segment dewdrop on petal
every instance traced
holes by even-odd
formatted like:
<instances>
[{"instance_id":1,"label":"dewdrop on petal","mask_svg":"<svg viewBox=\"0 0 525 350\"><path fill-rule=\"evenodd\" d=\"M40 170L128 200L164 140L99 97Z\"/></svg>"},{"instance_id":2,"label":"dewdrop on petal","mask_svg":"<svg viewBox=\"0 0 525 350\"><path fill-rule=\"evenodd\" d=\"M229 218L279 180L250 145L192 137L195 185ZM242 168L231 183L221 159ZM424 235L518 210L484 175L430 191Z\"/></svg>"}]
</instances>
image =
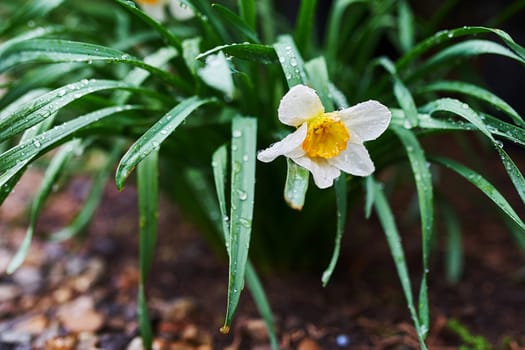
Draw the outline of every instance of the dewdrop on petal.
<instances>
[{"instance_id":1,"label":"dewdrop on petal","mask_svg":"<svg viewBox=\"0 0 525 350\"><path fill-rule=\"evenodd\" d=\"M298 128L280 141L259 152L257 157L260 161L269 162L282 155L289 158L312 173L316 185L320 188L327 188L333 185L333 181L339 176L341 171L356 176L368 176L376 169L363 142L378 138L387 128L391 118L391 114L387 107L376 101L370 100L339 111L325 112L320 99L314 90L304 85L296 85L289 90L282 99L278 109L278 118L284 124Z\"/></svg>"}]
</instances>

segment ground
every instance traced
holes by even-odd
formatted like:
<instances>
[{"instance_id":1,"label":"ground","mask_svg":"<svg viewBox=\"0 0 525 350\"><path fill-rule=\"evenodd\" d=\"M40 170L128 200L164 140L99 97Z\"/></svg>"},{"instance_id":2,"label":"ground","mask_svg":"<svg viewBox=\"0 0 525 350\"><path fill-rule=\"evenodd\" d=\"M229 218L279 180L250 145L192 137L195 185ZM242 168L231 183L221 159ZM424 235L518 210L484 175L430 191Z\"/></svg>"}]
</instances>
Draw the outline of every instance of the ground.
<instances>
[{"instance_id":1,"label":"ground","mask_svg":"<svg viewBox=\"0 0 525 350\"><path fill-rule=\"evenodd\" d=\"M28 259L20 269L11 276L4 273L7 264L24 237L27 221L25 207L41 177L39 169L31 169L13 194L0 210L0 349L128 349L141 349L137 336L136 299L138 276L137 251L136 194L131 185L120 194L108 183L103 202L89 228L81 238L60 243L50 242L42 234L35 238ZM319 271L281 271L261 274L262 280L273 308L282 349L418 349L417 340L385 238L375 218L365 221L361 212L350 214L341 257L333 279L327 287L322 288ZM525 257L505 228L494 206L475 191L464 190L465 181L449 183L445 192L461 194L454 201L461 217L464 230L465 261L464 272L458 284L452 285L445 281L443 265L443 249L439 243L434 251L429 278L432 326L427 341L429 349L456 349L463 345L468 349L525 349ZM270 349L265 329L247 290L242 297L234 326L229 336L218 333L226 306L227 266L224 258L212 252L197 230L185 220L175 205L164 199L161 204L159 241L152 277L148 284L149 303L156 335L154 348L175 350L192 349ZM50 199L38 226L38 232L52 232L69 221L80 206L89 188L89 181L81 177L73 180ZM416 282L420 272L420 253L417 225L406 224L403 241L410 269ZM509 182L502 173L501 183ZM321 270L327 262L319 262Z\"/></svg>"}]
</instances>

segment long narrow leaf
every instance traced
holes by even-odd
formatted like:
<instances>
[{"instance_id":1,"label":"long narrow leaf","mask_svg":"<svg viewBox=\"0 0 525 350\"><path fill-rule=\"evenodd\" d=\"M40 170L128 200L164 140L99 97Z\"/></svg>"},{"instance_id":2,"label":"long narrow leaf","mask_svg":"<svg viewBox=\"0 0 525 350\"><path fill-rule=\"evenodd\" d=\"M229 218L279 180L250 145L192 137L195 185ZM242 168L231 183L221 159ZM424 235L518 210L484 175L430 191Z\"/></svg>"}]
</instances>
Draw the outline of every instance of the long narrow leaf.
<instances>
[{"instance_id":1,"label":"long narrow leaf","mask_svg":"<svg viewBox=\"0 0 525 350\"><path fill-rule=\"evenodd\" d=\"M304 63L291 37L289 36L280 36L274 46L276 52L282 69L289 87L290 88L299 84L307 84L308 82L304 67ZM306 193L308 188L309 178L309 172L292 161L287 158L287 175L284 193L285 201L294 209L301 210L304 204Z\"/></svg>"},{"instance_id":2,"label":"long narrow leaf","mask_svg":"<svg viewBox=\"0 0 525 350\"><path fill-rule=\"evenodd\" d=\"M230 227L229 242L230 252L229 269L228 300L225 321L221 331L227 333L230 328L244 284L246 267L251 233L254 200L255 178L256 138L256 120L252 118L235 117L232 122L231 182L230 199Z\"/></svg>"},{"instance_id":3,"label":"long narrow leaf","mask_svg":"<svg viewBox=\"0 0 525 350\"><path fill-rule=\"evenodd\" d=\"M452 170L460 175L475 186L497 205L515 224L525 233L525 224L500 192L488 181L481 175L473 170L463 165L445 157L431 157L430 160L435 163L442 165Z\"/></svg>"},{"instance_id":4,"label":"long narrow leaf","mask_svg":"<svg viewBox=\"0 0 525 350\"><path fill-rule=\"evenodd\" d=\"M145 69L160 78L187 92L192 90L188 83L179 77L150 65L124 52L109 47L82 42L53 39L37 39L23 41L12 45L7 49L3 51L0 62L0 73L17 66L23 64L35 62L53 63L66 62L86 62L101 61L109 63L123 63Z\"/></svg>"},{"instance_id":5,"label":"long narrow leaf","mask_svg":"<svg viewBox=\"0 0 525 350\"><path fill-rule=\"evenodd\" d=\"M145 283L149 275L153 259L157 235L158 201L158 152L155 151L149 154L138 166L137 172L138 184L139 220L139 259L140 271L138 301L138 306L139 326L144 347L148 350L152 348L153 334L150 322L145 293Z\"/></svg>"},{"instance_id":6,"label":"long narrow leaf","mask_svg":"<svg viewBox=\"0 0 525 350\"><path fill-rule=\"evenodd\" d=\"M317 0L302 0L299 11L296 25L294 38L297 45L304 53L307 49L308 50L312 35L315 21L316 8L317 4Z\"/></svg>"},{"instance_id":7,"label":"long narrow leaf","mask_svg":"<svg viewBox=\"0 0 525 350\"><path fill-rule=\"evenodd\" d=\"M227 207L225 189L227 162L227 149L225 144L216 150L212 157L212 165L214 176L214 181L217 194L218 202L220 213L218 226L222 228L223 235L228 255L230 258L229 233L229 217L227 214ZM254 299L256 305L267 326L271 345L273 350L279 349L272 313L268 301L261 283L253 266L248 258L246 269L246 281Z\"/></svg>"},{"instance_id":8,"label":"long narrow leaf","mask_svg":"<svg viewBox=\"0 0 525 350\"><path fill-rule=\"evenodd\" d=\"M61 143L79 130L102 119L118 113L143 108L138 106L124 105L126 106L111 107L90 113L57 126L43 133L8 150L0 155L0 187L8 181L17 173L37 157L37 156L51 147Z\"/></svg>"},{"instance_id":9,"label":"long narrow leaf","mask_svg":"<svg viewBox=\"0 0 525 350\"><path fill-rule=\"evenodd\" d=\"M460 93L488 102L496 108L504 112L518 125L525 128L525 122L521 116L506 102L491 92L476 85L457 81L436 81L423 86L417 91L422 93L426 92L443 91Z\"/></svg>"},{"instance_id":10,"label":"long narrow leaf","mask_svg":"<svg viewBox=\"0 0 525 350\"><path fill-rule=\"evenodd\" d=\"M431 174L429 168L424 152L416 137L411 131L404 128L392 127L392 129L398 136L404 146L410 162L414 176L417 190L420 213L422 238L423 256L423 275L420 290L419 311L419 315L422 327L427 331L429 330L429 310L427 293L426 276L428 273L428 263L430 246L430 242L434 224L433 190ZM423 337L427 334L422 331Z\"/></svg>"},{"instance_id":11,"label":"long narrow leaf","mask_svg":"<svg viewBox=\"0 0 525 350\"><path fill-rule=\"evenodd\" d=\"M250 28L253 30L256 30L257 11L256 4L255 0L238 0L238 3L240 16L248 26Z\"/></svg>"},{"instance_id":12,"label":"long narrow leaf","mask_svg":"<svg viewBox=\"0 0 525 350\"><path fill-rule=\"evenodd\" d=\"M63 146L59 152L54 156L45 173L44 178L32 202L30 213L29 227L28 228L24 239L22 243L7 267L6 271L10 274L20 267L26 258L29 250L36 224L42 207L45 201L51 192L54 185L61 174L64 167L72 156L74 152L76 152L80 146L80 141L76 140L73 140Z\"/></svg>"},{"instance_id":13,"label":"long narrow leaf","mask_svg":"<svg viewBox=\"0 0 525 350\"><path fill-rule=\"evenodd\" d=\"M29 101L19 107L16 111L7 113L4 111L0 112L0 142L4 141L10 137L15 135L22 131L31 127L50 117L64 106L84 96L97 91L112 89L136 89L129 85L118 81L108 80L88 80L86 79L79 82L72 83L41 96L33 101Z\"/></svg>"},{"instance_id":14,"label":"long narrow leaf","mask_svg":"<svg viewBox=\"0 0 525 350\"><path fill-rule=\"evenodd\" d=\"M225 22L228 22L234 31L241 34L245 37L243 39L251 40L250 41L258 44L260 41L255 31L241 18L236 14L232 11L226 7L219 4L212 4L212 8L216 11L217 14L224 18Z\"/></svg>"},{"instance_id":15,"label":"long narrow leaf","mask_svg":"<svg viewBox=\"0 0 525 350\"><path fill-rule=\"evenodd\" d=\"M386 236L402 287L413 322L417 332L420 345L423 350L427 350L424 340L424 335L427 331L421 328L419 319L414 303L410 279L403 250L400 237L396 225L392 211L386 199L380 184L374 182L374 206Z\"/></svg>"},{"instance_id":16,"label":"long narrow leaf","mask_svg":"<svg viewBox=\"0 0 525 350\"><path fill-rule=\"evenodd\" d=\"M347 203L346 176L340 176L335 183L336 202L337 210L336 214L337 216L337 225L335 238L334 243L334 248L331 259L328 266L325 270L322 275L322 282L323 286L327 285L332 275L338 260L340 252L341 240L343 235L346 222Z\"/></svg>"},{"instance_id":17,"label":"long narrow leaf","mask_svg":"<svg viewBox=\"0 0 525 350\"><path fill-rule=\"evenodd\" d=\"M207 51L197 56L196 59L202 60L204 58L210 55L215 54L221 51L231 56L241 59L266 64L272 64L278 61L276 53L273 47L267 45L244 43L235 43L233 44L221 45Z\"/></svg>"},{"instance_id":18,"label":"long narrow leaf","mask_svg":"<svg viewBox=\"0 0 525 350\"><path fill-rule=\"evenodd\" d=\"M123 188L125 180L137 165L152 152L158 150L163 141L196 109L201 106L214 100L211 99L201 99L197 97L192 97L184 100L167 113L149 129L133 144L122 158L118 166L115 177L116 183L119 190Z\"/></svg>"}]
</instances>

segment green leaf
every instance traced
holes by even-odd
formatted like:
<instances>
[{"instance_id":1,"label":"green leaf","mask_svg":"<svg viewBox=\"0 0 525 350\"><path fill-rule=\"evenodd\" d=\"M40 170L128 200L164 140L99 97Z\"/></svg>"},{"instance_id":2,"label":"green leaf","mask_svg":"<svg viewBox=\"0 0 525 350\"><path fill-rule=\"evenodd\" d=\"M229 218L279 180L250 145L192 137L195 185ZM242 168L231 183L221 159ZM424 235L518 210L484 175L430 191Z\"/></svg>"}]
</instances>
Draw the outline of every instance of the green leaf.
<instances>
[{"instance_id":1,"label":"green leaf","mask_svg":"<svg viewBox=\"0 0 525 350\"><path fill-rule=\"evenodd\" d=\"M308 187L309 183L309 171L293 162L291 159L287 158L287 174L284 191L284 198L286 202L291 208L299 211L303 208Z\"/></svg>"},{"instance_id":2,"label":"green leaf","mask_svg":"<svg viewBox=\"0 0 525 350\"><path fill-rule=\"evenodd\" d=\"M10 274L20 267L26 258L29 251L36 224L42 207L52 190L54 185L61 174L63 169L73 154L77 151L80 146L80 142L77 140L73 140L63 146L57 154L53 158L46 171L42 182L32 202L31 206L29 224L24 240L7 267L6 272Z\"/></svg>"},{"instance_id":3,"label":"green leaf","mask_svg":"<svg viewBox=\"0 0 525 350\"><path fill-rule=\"evenodd\" d=\"M258 44L240 43L235 43L215 47L195 57L200 60L208 56L222 51L228 55L241 59L266 64L271 64L278 61L274 48L271 46Z\"/></svg>"},{"instance_id":4,"label":"green leaf","mask_svg":"<svg viewBox=\"0 0 525 350\"><path fill-rule=\"evenodd\" d=\"M427 294L426 276L428 273L428 264L430 245L434 222L433 188L431 174L429 168L429 164L425 157L424 152L415 135L409 130L395 126L391 128L397 135L403 144L410 162L416 185L421 219L421 224L423 255L423 276L420 289L419 312L420 320L422 324L421 327L428 331L429 329L428 299ZM425 337L426 333L421 335Z\"/></svg>"},{"instance_id":5,"label":"green leaf","mask_svg":"<svg viewBox=\"0 0 525 350\"><path fill-rule=\"evenodd\" d=\"M90 125L102 119L124 111L137 110L143 108L138 106L125 105L123 106L105 108L79 117L57 126L30 139L25 141L6 151L0 155L0 186L4 185L11 178L39 155L52 147L61 143L77 131Z\"/></svg>"},{"instance_id":6,"label":"green leaf","mask_svg":"<svg viewBox=\"0 0 525 350\"><path fill-rule=\"evenodd\" d=\"M510 157L503 149L503 145L497 142L496 141L495 147L498 152L503 164L506 171L514 185L524 205L525 203L525 179L519 169L514 162Z\"/></svg>"},{"instance_id":7,"label":"green leaf","mask_svg":"<svg viewBox=\"0 0 525 350\"><path fill-rule=\"evenodd\" d=\"M273 46L278 57L280 64L289 87L290 88L301 83L307 85L308 81L304 68L304 62L298 51L292 38L288 35L283 35L278 37L277 41Z\"/></svg>"},{"instance_id":8,"label":"green leaf","mask_svg":"<svg viewBox=\"0 0 525 350\"><path fill-rule=\"evenodd\" d=\"M498 190L488 181L481 175L473 170L461 164L449 159L442 157L431 157L430 160L435 163L442 165L452 170L462 176L468 181L474 185L490 199L511 219L519 226L521 230L525 233L525 225L517 214L508 202Z\"/></svg>"},{"instance_id":9,"label":"green leaf","mask_svg":"<svg viewBox=\"0 0 525 350\"><path fill-rule=\"evenodd\" d=\"M250 261L247 262L246 269L246 281L256 305L259 312L266 324L268 331L268 335L270 339L270 343L272 350L279 350L278 340L277 337L272 312L268 301L261 283Z\"/></svg>"},{"instance_id":10,"label":"green leaf","mask_svg":"<svg viewBox=\"0 0 525 350\"><path fill-rule=\"evenodd\" d=\"M407 52L413 47L414 41L414 18L412 12L408 3L406 0L401 0L403 1L398 2L398 25L400 46L401 46L403 52Z\"/></svg>"},{"instance_id":11,"label":"green leaf","mask_svg":"<svg viewBox=\"0 0 525 350\"><path fill-rule=\"evenodd\" d=\"M316 91L318 95L321 100L325 110L330 111L334 110L334 106L330 89L331 84L329 79L327 66L325 58L321 56L322 57L315 58L309 61L305 64L305 69L307 73L308 78L310 82L310 86Z\"/></svg>"},{"instance_id":12,"label":"green leaf","mask_svg":"<svg viewBox=\"0 0 525 350\"><path fill-rule=\"evenodd\" d=\"M227 166L227 149L226 145L221 145L214 153L212 157L212 165L214 177L214 181L218 200L219 208L222 217L221 222L223 236L228 256L231 258L229 242L230 244L229 235L229 217L227 214L227 207L225 186Z\"/></svg>"},{"instance_id":13,"label":"green leaf","mask_svg":"<svg viewBox=\"0 0 525 350\"><path fill-rule=\"evenodd\" d=\"M451 65L450 61L457 62L461 59L484 54L491 54L503 56L516 60L521 63L525 63L524 60L510 50L501 45L491 41L483 40L469 40L451 46L439 52L419 66L419 67L405 79L409 80L424 75L425 73L433 71L441 66L449 68Z\"/></svg>"},{"instance_id":14,"label":"green leaf","mask_svg":"<svg viewBox=\"0 0 525 350\"><path fill-rule=\"evenodd\" d=\"M222 230L228 256L231 258L229 242L229 218L227 215L227 206L225 192L226 173L227 163L227 149L225 144L216 150L212 157L212 166L220 213L220 222L218 225ZM246 266L246 271L245 275L246 281L254 299L256 305L267 326L271 345L273 350L279 349L272 313L262 285L253 266L248 259Z\"/></svg>"},{"instance_id":15,"label":"green leaf","mask_svg":"<svg viewBox=\"0 0 525 350\"><path fill-rule=\"evenodd\" d=\"M138 302L139 327L143 343L146 349L151 349L153 340L153 334L150 322L144 288L145 283L149 275L153 260L157 236L158 216L158 194L159 190L158 183L158 151L153 151L138 165L137 173L138 185L139 221L139 258L140 272Z\"/></svg>"},{"instance_id":16,"label":"green leaf","mask_svg":"<svg viewBox=\"0 0 525 350\"><path fill-rule=\"evenodd\" d=\"M113 89L134 89L129 85L118 81L108 80L88 80L86 79L79 82L72 83L41 96L33 101L29 101L20 106L16 111L7 113L4 111L0 112L0 142L4 141L20 132L33 126L39 123L52 115L65 105L86 95L98 91Z\"/></svg>"},{"instance_id":17,"label":"green leaf","mask_svg":"<svg viewBox=\"0 0 525 350\"><path fill-rule=\"evenodd\" d=\"M90 187L88 195L80 211L69 225L52 234L50 238L51 240L60 242L69 239L73 237L86 227L96 211L104 193L105 186L116 161L118 160L123 148L123 142L117 142L105 163L97 172Z\"/></svg>"},{"instance_id":18,"label":"green leaf","mask_svg":"<svg viewBox=\"0 0 525 350\"><path fill-rule=\"evenodd\" d=\"M102 61L108 63L124 63L144 69L164 80L185 91L191 91L192 89L187 82L179 77L160 69L145 63L141 60L134 57L122 51L104 46L81 42L53 39L31 39L13 44L6 49L0 57L0 73L17 66L21 64L36 62L53 63L64 62L87 62Z\"/></svg>"},{"instance_id":19,"label":"green leaf","mask_svg":"<svg viewBox=\"0 0 525 350\"><path fill-rule=\"evenodd\" d=\"M212 6L216 13L224 19L224 21L230 25L232 30L233 30L237 33L242 34L243 38L255 43L260 43L257 33L253 31L253 30L245 21L232 11L226 7L219 4L214 3Z\"/></svg>"},{"instance_id":20,"label":"green leaf","mask_svg":"<svg viewBox=\"0 0 525 350\"><path fill-rule=\"evenodd\" d=\"M304 53L308 49L311 42L315 20L316 9L317 5L317 0L302 0L300 7L295 30L294 38L297 45Z\"/></svg>"},{"instance_id":21,"label":"green leaf","mask_svg":"<svg viewBox=\"0 0 525 350\"><path fill-rule=\"evenodd\" d=\"M279 37L277 42L273 45L277 54L282 69L288 84L289 88L299 84L308 84L308 79L306 75L303 61L291 37L287 35ZM292 161L287 158L287 175L284 192L284 196L285 200L291 208L298 210L302 209L304 203L309 181L309 172Z\"/></svg>"},{"instance_id":22,"label":"green leaf","mask_svg":"<svg viewBox=\"0 0 525 350\"><path fill-rule=\"evenodd\" d=\"M180 40L165 27L154 19L149 16L140 9L136 5L133 1L125 0L114 0L125 8L134 15L139 18L154 29L172 46L180 52L182 49Z\"/></svg>"},{"instance_id":23,"label":"green leaf","mask_svg":"<svg viewBox=\"0 0 525 350\"><path fill-rule=\"evenodd\" d=\"M183 57L186 64L191 72L195 75L199 66L199 63L197 59L200 53L200 44L203 38L197 37L195 38L187 39L182 42L183 53Z\"/></svg>"},{"instance_id":24,"label":"green leaf","mask_svg":"<svg viewBox=\"0 0 525 350\"><path fill-rule=\"evenodd\" d=\"M231 185L230 198L231 202L230 211L230 228L229 241L230 253L229 268L228 301L224 325L221 329L222 333L227 333L231 326L233 316L236 310L241 293L244 287L245 275L251 232L254 200L255 178L256 138L256 119L251 118L235 117L232 122Z\"/></svg>"},{"instance_id":25,"label":"green leaf","mask_svg":"<svg viewBox=\"0 0 525 350\"><path fill-rule=\"evenodd\" d=\"M464 26L464 27L451 30L444 30L437 33L421 42L408 52L400 59L396 63L396 67L398 71L403 71L409 63L429 50L460 37L468 35L475 35L485 33L491 33L495 34L499 37L520 57L522 61L525 60L525 49L516 43L514 41L507 33L499 29L495 29L483 27L474 27ZM457 54L461 55L461 51ZM458 50L457 47L453 50Z\"/></svg>"},{"instance_id":26,"label":"green leaf","mask_svg":"<svg viewBox=\"0 0 525 350\"><path fill-rule=\"evenodd\" d=\"M256 4L255 0L238 0L238 4L239 8L240 16L252 31L256 31L256 19L257 21L256 14L257 16L256 10L257 12Z\"/></svg>"},{"instance_id":27,"label":"green leaf","mask_svg":"<svg viewBox=\"0 0 525 350\"><path fill-rule=\"evenodd\" d=\"M461 229L457 215L448 204L442 203L441 208L444 221L447 233L446 247L446 266L445 264L446 278L448 283L455 284L459 281L462 270L463 260L463 249L461 239Z\"/></svg>"},{"instance_id":28,"label":"green leaf","mask_svg":"<svg viewBox=\"0 0 525 350\"><path fill-rule=\"evenodd\" d=\"M337 219L337 225L333 253L330 262L328 266L323 273L322 277L322 281L323 287L327 285L332 275L339 257L342 235L343 235L346 222L347 204L347 195L346 176L341 174L336 180L335 185L336 199L337 213L336 211Z\"/></svg>"},{"instance_id":29,"label":"green leaf","mask_svg":"<svg viewBox=\"0 0 525 350\"><path fill-rule=\"evenodd\" d=\"M525 122L521 116L508 104L503 100L491 92L476 85L457 81L437 81L423 85L417 92L422 93L438 91L443 91L461 93L481 100L487 102L499 110L504 112L518 125L525 128Z\"/></svg>"},{"instance_id":30,"label":"green leaf","mask_svg":"<svg viewBox=\"0 0 525 350\"><path fill-rule=\"evenodd\" d=\"M37 68L28 72L14 82L0 99L0 111L4 105L9 104L19 97L28 92L39 87L46 87L54 85L54 83L62 77L73 71L79 69L83 65L76 63L60 63ZM77 72L78 76L82 76L82 72Z\"/></svg>"},{"instance_id":31,"label":"green leaf","mask_svg":"<svg viewBox=\"0 0 525 350\"><path fill-rule=\"evenodd\" d=\"M421 349L426 350L427 348L424 342L424 335L427 331L421 327L414 303L410 279L403 250L400 237L397 228L392 211L386 199L380 184L374 181L373 185L374 189L374 206L386 236L387 240L396 268L414 325L416 329Z\"/></svg>"},{"instance_id":32,"label":"green leaf","mask_svg":"<svg viewBox=\"0 0 525 350\"><path fill-rule=\"evenodd\" d=\"M342 24L348 19L345 17L345 13L348 7L351 5L359 3L367 3L367 0L335 0L330 12L328 23L327 32L325 43L326 49L326 57L329 62L334 62L337 56L338 50L341 43L340 36Z\"/></svg>"},{"instance_id":33,"label":"green leaf","mask_svg":"<svg viewBox=\"0 0 525 350\"><path fill-rule=\"evenodd\" d=\"M0 35L1 35L8 31L15 29L17 26L24 25L38 17L44 17L51 11L57 7L60 6L63 0L32 0L27 2L23 5L19 7L15 13L3 19L2 23L0 25Z\"/></svg>"},{"instance_id":34,"label":"green leaf","mask_svg":"<svg viewBox=\"0 0 525 350\"><path fill-rule=\"evenodd\" d=\"M121 160L118 166L115 177L117 188L122 191L125 180L137 165L152 152L158 150L163 141L196 109L202 105L214 101L211 99L201 99L195 96L184 100L168 112L140 137L128 150Z\"/></svg>"},{"instance_id":35,"label":"green leaf","mask_svg":"<svg viewBox=\"0 0 525 350\"><path fill-rule=\"evenodd\" d=\"M406 118L412 127L416 126L418 121L417 114L417 109L414 100L410 91L401 80L397 74L396 69L394 65L389 59L382 57L377 61L390 73L394 83L394 92L396 99L403 110Z\"/></svg>"}]
</instances>

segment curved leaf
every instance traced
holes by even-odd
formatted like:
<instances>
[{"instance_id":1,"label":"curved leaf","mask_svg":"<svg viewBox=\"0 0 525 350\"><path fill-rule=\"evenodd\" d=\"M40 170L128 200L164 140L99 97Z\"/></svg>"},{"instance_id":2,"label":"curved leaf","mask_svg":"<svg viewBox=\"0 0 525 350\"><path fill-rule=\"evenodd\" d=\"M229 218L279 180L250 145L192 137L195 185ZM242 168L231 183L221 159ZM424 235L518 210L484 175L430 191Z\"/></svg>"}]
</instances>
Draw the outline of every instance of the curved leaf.
<instances>
[{"instance_id":1,"label":"curved leaf","mask_svg":"<svg viewBox=\"0 0 525 350\"><path fill-rule=\"evenodd\" d=\"M128 150L121 160L118 166L115 177L116 183L119 190L123 188L125 180L137 165L152 152L158 150L161 144L188 116L196 109L202 105L213 101L213 99L201 99L195 96L182 101L175 107L167 113L140 137Z\"/></svg>"},{"instance_id":2,"label":"curved leaf","mask_svg":"<svg viewBox=\"0 0 525 350\"><path fill-rule=\"evenodd\" d=\"M14 135L37 124L52 115L64 106L88 94L98 91L112 89L137 89L132 86L122 82L110 80L89 80L85 79L78 82L70 84L45 94L41 96L32 102L28 102L19 107L16 111L10 112L4 111L0 112L0 142L4 141Z\"/></svg>"},{"instance_id":3,"label":"curved leaf","mask_svg":"<svg viewBox=\"0 0 525 350\"><path fill-rule=\"evenodd\" d=\"M199 55L195 58L200 60L208 56L222 51L226 54L240 59L267 64L271 64L277 62L277 56L273 47L267 45L244 43L235 43L215 47Z\"/></svg>"}]
</instances>

